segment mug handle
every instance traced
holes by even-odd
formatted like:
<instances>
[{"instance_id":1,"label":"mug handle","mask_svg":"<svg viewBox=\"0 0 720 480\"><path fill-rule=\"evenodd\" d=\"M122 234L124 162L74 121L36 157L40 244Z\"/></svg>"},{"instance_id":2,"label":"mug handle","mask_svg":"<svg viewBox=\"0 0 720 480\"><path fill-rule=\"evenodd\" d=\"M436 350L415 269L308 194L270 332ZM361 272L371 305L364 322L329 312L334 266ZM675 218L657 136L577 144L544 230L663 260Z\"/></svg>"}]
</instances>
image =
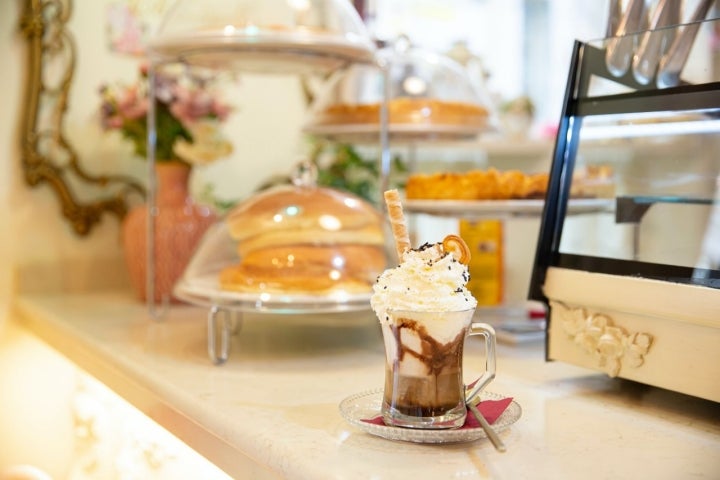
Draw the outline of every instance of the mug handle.
<instances>
[{"instance_id":1,"label":"mug handle","mask_svg":"<svg viewBox=\"0 0 720 480\"><path fill-rule=\"evenodd\" d=\"M485 372L474 382L470 384L471 386L469 393L466 393L466 402L471 400L476 396L495 378L496 370L496 336L494 328L490 325L485 323L472 322L468 336L481 335L484 337L485 343L486 360L485 367Z\"/></svg>"}]
</instances>

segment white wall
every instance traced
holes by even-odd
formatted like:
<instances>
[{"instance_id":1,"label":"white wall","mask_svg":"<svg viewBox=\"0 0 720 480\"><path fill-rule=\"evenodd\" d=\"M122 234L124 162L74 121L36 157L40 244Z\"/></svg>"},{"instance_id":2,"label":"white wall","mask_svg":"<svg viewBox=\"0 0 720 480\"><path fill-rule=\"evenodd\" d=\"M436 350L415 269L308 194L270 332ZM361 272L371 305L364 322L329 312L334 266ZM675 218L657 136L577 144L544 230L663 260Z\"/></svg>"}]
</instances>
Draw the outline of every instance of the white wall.
<instances>
[{"instance_id":1,"label":"white wall","mask_svg":"<svg viewBox=\"0 0 720 480\"><path fill-rule=\"evenodd\" d=\"M55 194L47 184L31 189L25 182L21 167L19 146L20 136L19 115L24 106L25 60L26 52L25 41L18 29L21 1L0 2L0 31L3 38L0 44L0 55L5 71L0 80L0 92L3 108L0 112L0 193L7 207L0 215L0 227L5 234L0 242L0 268L4 281L0 281L0 298L8 298L12 292L18 269L26 266L58 262L85 264L93 259L110 259L119 258L118 222L110 216L106 217L92 234L86 238L80 238L62 217ZM92 145L92 136L88 134L89 119L88 114L97 100L97 85L87 92L89 81L85 77L86 71L97 75L101 72L113 74L113 70L106 66L101 56L97 58L79 58L71 96L71 105L67 116L66 131L72 143L79 138L78 150L84 155L88 143ZM76 6L75 18L82 19L83 4L91 5L97 15L101 3L85 1ZM89 158L90 171L98 171L105 157ZM79 48L99 43L90 41L86 36L78 39ZM92 35L98 22L85 20ZM70 28L75 28L77 24L75 20Z\"/></svg>"},{"instance_id":2,"label":"white wall","mask_svg":"<svg viewBox=\"0 0 720 480\"><path fill-rule=\"evenodd\" d=\"M507 98L523 94L523 0L492 0L488 1L458 0L379 0L374 3L377 10L376 35L381 39L392 40L401 34L407 35L416 46L432 51L447 52L455 41L464 40L472 52L481 57L484 65L491 74L489 88Z\"/></svg>"},{"instance_id":3,"label":"white wall","mask_svg":"<svg viewBox=\"0 0 720 480\"><path fill-rule=\"evenodd\" d=\"M20 83L20 59L19 40L14 33L19 2L0 2L0 55L7 70L0 78L0 103L5 107L0 110L0 206L10 206L11 190L18 173L12 167L14 163L13 159L17 158L17 146L15 130L15 123L19 109L19 102L14 99L12 92L18 92ZM14 250L15 238L11 223L11 208L0 208L0 240L0 325L4 319L10 295L12 273L9 267Z\"/></svg>"},{"instance_id":4,"label":"white wall","mask_svg":"<svg viewBox=\"0 0 720 480\"><path fill-rule=\"evenodd\" d=\"M420 47L439 52L447 52L454 41L464 40L472 52L480 58L490 76L486 85L494 97L506 100L522 95L530 95L537 106L536 117L539 123L556 125L560 113L570 57L574 40L588 40L604 37L609 0L582 2L574 0L541 0L530 2L523 0L378 0L373 3L378 15L375 24L377 35L383 39L392 39L401 34L408 35L412 42ZM534 47L525 50L530 43Z\"/></svg>"}]
</instances>

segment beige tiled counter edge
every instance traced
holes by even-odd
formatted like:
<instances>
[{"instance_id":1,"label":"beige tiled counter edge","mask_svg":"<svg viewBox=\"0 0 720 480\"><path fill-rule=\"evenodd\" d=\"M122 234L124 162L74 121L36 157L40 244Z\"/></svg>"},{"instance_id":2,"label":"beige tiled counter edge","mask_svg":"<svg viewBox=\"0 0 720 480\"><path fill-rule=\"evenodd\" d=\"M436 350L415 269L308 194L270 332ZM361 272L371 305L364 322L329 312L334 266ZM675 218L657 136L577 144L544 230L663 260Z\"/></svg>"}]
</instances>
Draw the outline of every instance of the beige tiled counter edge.
<instances>
[{"instance_id":1,"label":"beige tiled counter edge","mask_svg":"<svg viewBox=\"0 0 720 480\"><path fill-rule=\"evenodd\" d=\"M612 380L602 375L558 362L545 362L541 345L499 348L498 376L488 390L514 397L524 410L520 421L501 434L509 452L497 453L487 441L437 446L392 442L366 434L343 422L337 404L348 395L382 385L382 349L373 314L358 314L345 324L342 318L249 317L233 340L232 356L225 366L213 366L206 356L205 310L191 307L173 307L164 319L151 320L144 305L131 298L127 292L103 291L93 293L23 294L16 299L14 316L17 322L73 361L235 478L357 479L364 478L688 478L716 478L720 470L720 429L718 404L621 380ZM466 367L468 373L483 365L480 344L469 340Z\"/></svg>"}]
</instances>

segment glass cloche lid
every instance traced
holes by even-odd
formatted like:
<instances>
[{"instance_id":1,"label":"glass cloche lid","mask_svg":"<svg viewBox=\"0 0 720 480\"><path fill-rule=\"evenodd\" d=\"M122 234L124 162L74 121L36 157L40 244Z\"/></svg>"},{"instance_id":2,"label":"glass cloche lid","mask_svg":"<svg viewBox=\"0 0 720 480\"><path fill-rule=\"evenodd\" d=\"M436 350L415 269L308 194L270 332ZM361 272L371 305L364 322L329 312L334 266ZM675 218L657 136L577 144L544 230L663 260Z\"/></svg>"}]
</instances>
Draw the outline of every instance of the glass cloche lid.
<instances>
[{"instance_id":1,"label":"glass cloche lid","mask_svg":"<svg viewBox=\"0 0 720 480\"><path fill-rule=\"evenodd\" d=\"M330 71L352 62L373 61L375 47L358 13L348 0L178 0L164 17L156 34L149 43L148 52L159 60L178 61L201 66L234 70L291 73Z\"/></svg>"},{"instance_id":2,"label":"glass cloche lid","mask_svg":"<svg viewBox=\"0 0 720 480\"><path fill-rule=\"evenodd\" d=\"M389 132L395 138L406 136L412 138L438 138L474 137L487 128L490 117L487 96L480 86L474 83L462 65L446 56L415 47L404 37L400 37L393 45L377 51L378 65L386 65ZM326 84L314 103L305 129L307 133L350 140L367 135L376 135L380 127L380 107L385 98L383 71L377 66L357 64L345 70L336 72Z\"/></svg>"},{"instance_id":3,"label":"glass cloche lid","mask_svg":"<svg viewBox=\"0 0 720 480\"><path fill-rule=\"evenodd\" d=\"M388 265L388 253L384 222L380 211L361 198L339 190L316 186L311 176L296 176L293 183L269 188L240 203L206 233L173 293L183 300L202 305L216 305L251 311L266 310L281 313L303 313L309 311L336 311L369 309L369 300L376 278Z\"/></svg>"}]
</instances>

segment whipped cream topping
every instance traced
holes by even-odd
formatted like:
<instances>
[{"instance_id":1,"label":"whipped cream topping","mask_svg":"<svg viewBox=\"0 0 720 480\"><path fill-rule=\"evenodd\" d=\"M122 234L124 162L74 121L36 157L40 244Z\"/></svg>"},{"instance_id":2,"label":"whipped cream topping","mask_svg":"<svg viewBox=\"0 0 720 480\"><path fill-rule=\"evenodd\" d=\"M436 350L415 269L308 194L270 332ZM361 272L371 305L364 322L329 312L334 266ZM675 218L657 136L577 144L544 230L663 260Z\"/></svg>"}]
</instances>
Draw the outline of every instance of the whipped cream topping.
<instances>
[{"instance_id":1,"label":"whipped cream topping","mask_svg":"<svg viewBox=\"0 0 720 480\"><path fill-rule=\"evenodd\" d=\"M397 267L385 270L378 278L373 287L374 291L371 297L371 305L381 323L390 323L387 310L425 311L432 312L462 311L476 307L477 301L466 288L469 277L467 266L457 261L453 255L444 251L441 243L431 244L427 243L415 249L406 251L401 262Z\"/></svg>"}]
</instances>

